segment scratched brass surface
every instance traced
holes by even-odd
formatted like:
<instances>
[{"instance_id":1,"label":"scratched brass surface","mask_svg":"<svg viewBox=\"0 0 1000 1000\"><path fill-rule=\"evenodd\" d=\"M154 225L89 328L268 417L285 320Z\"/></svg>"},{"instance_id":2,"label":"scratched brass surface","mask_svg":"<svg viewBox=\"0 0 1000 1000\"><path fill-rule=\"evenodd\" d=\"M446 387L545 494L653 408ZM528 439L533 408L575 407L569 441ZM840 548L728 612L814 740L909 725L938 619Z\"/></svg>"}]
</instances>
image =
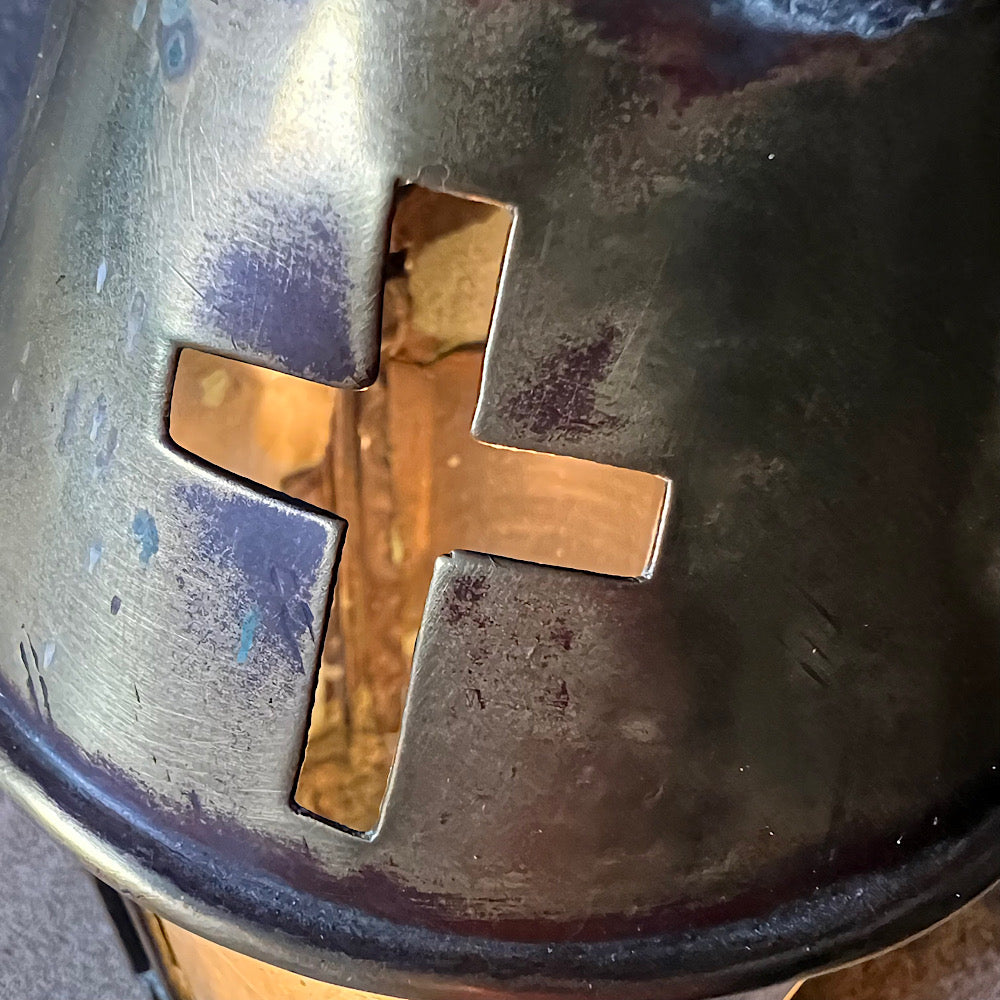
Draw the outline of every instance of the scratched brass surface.
<instances>
[{"instance_id":1,"label":"scratched brass surface","mask_svg":"<svg viewBox=\"0 0 1000 1000\"><path fill-rule=\"evenodd\" d=\"M766 0L478 0L148 0L56 0L18 163L0 262L0 782L102 875L152 911L224 945L317 978L418 998L593 996L602 1000L682 1000L768 987L892 944L945 916L1000 875L1000 591L998 585L1000 234L997 1L783 4ZM582 460L671 481L648 574L623 578L461 550L436 561L424 606L400 734L378 826L360 835L294 805L345 518L207 466L169 440L166 416L179 353L194 348L378 399L382 286L395 261L387 240L396 189L409 183L512 208L514 218L471 429L480 444ZM306 478L319 446L287 457Z\"/></svg>"},{"instance_id":2,"label":"scratched brass surface","mask_svg":"<svg viewBox=\"0 0 1000 1000\"><path fill-rule=\"evenodd\" d=\"M390 251L404 258L403 273L389 279L384 296L380 379L362 394L349 394L217 356L185 351L180 355L171 403L170 432L175 443L218 466L289 493L345 517L348 527L296 801L306 809L360 831L375 827L401 723L411 659L436 558L458 548L625 577L642 575L649 566L665 496L665 483L656 477L564 457L488 447L474 440L471 431L486 342L511 219L504 208L415 188L402 192L393 216ZM568 696L562 686L547 693L557 705ZM483 695L470 688L467 697L478 706Z\"/></svg>"}]
</instances>

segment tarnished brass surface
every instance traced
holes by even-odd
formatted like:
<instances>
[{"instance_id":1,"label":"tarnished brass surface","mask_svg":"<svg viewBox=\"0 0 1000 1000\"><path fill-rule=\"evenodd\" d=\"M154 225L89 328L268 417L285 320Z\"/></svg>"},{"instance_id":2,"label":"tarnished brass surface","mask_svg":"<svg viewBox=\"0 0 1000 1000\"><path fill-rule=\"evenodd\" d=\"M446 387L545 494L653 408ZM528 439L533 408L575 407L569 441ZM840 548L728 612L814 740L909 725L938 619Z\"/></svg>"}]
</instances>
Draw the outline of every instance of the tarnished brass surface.
<instances>
[{"instance_id":1,"label":"tarnished brass surface","mask_svg":"<svg viewBox=\"0 0 1000 1000\"><path fill-rule=\"evenodd\" d=\"M899 941L949 913L1000 875L1000 675L998 335L1000 324L1000 119L996 0L953 4L662 0L148 0L56 0L0 256L0 782L105 877L161 916L224 945L317 978L422 1000L495 997L681 1000L769 987ZM336 427L350 437L384 405L387 441L436 442L426 428L393 421L394 394L429 396L438 364L469 367L455 385L475 381L468 327L458 322L424 366L388 356L379 334L383 285L398 263L388 233L397 192L409 184L474 198L515 213L471 429L479 447L584 461L670 481L670 504L644 576L597 574L463 550L438 558L428 585L395 759L377 827L360 834L294 804L345 524L341 503L368 511L339 473L366 480L374 471L317 437L281 459L338 505L332 513L210 467L170 439L166 418L179 355L195 349L301 377L366 401ZM418 565L454 543L407 498L405 532L377 508L362 550L410 601ZM404 618L366 638L393 651L385 672L405 674ZM370 702L386 760L399 707L372 691ZM374 794L339 794L357 826L368 826ZM448 263L454 299L463 297L467 272ZM360 593L350 611L372 621L373 596ZM212 378L197 390L210 403L228 388ZM490 296L468 293L471 313L482 315ZM446 224L429 257L453 245Z\"/></svg>"},{"instance_id":2,"label":"tarnished brass surface","mask_svg":"<svg viewBox=\"0 0 1000 1000\"><path fill-rule=\"evenodd\" d=\"M665 499L665 483L657 477L565 457L489 447L470 435L486 343L511 221L505 208L414 188L403 191L394 213L389 252L405 258L403 272L386 282L381 357L379 380L362 394L348 394L221 357L186 351L180 355L171 404L170 430L173 441L214 464L337 513L350 525L338 570L337 585L296 801L313 812L358 830L374 828L398 737L411 660L436 557L460 549L625 577L644 575L650 563ZM322 457L324 420L329 420L329 437Z\"/></svg>"}]
</instances>

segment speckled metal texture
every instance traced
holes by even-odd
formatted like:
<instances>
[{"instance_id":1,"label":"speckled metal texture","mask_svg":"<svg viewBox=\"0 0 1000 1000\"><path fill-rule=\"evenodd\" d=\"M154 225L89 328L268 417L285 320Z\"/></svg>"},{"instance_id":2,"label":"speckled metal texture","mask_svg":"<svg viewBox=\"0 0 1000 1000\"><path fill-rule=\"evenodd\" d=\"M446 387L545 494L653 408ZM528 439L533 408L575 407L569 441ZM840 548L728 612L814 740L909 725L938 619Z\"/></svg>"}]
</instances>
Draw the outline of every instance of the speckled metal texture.
<instances>
[{"instance_id":1,"label":"speckled metal texture","mask_svg":"<svg viewBox=\"0 0 1000 1000\"><path fill-rule=\"evenodd\" d=\"M59 3L47 78L0 253L0 737L3 784L106 878L161 914L222 942L316 977L412 997L554 995L674 1000L763 987L894 942L938 920L1000 875L997 330L1000 306L996 4L774 9L592 0L144 0ZM429 594L398 755L379 828L365 838L295 811L291 802L343 521L204 468L169 445L164 416L177 349L189 344L351 389L374 379L381 272L394 184L411 181L513 205L516 216L474 430L483 440L650 471L672 480L661 545L646 579L611 579L459 552L441 559Z\"/></svg>"}]
</instances>

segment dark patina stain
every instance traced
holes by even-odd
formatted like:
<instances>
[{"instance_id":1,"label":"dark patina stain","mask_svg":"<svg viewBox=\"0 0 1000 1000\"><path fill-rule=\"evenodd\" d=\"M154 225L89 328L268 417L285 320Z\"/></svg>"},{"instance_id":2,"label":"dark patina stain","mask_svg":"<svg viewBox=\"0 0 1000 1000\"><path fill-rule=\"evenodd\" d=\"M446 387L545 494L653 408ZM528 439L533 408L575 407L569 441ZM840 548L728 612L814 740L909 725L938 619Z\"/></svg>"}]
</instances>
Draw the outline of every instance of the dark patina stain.
<instances>
[{"instance_id":1,"label":"dark patina stain","mask_svg":"<svg viewBox=\"0 0 1000 1000\"><path fill-rule=\"evenodd\" d=\"M179 497L194 515L194 527L199 555L235 578L233 589L220 595L232 625L234 662L244 644L248 648L239 663L253 663L260 651L277 653L301 673L304 667L298 641L304 633L315 639L314 619L309 601L327 545L327 535L322 525L293 510L284 510L265 502L236 495L222 494L200 484L189 484L176 488ZM244 642L245 620L251 608L256 619L252 644Z\"/></svg>"},{"instance_id":2,"label":"dark patina stain","mask_svg":"<svg viewBox=\"0 0 1000 1000\"><path fill-rule=\"evenodd\" d=\"M228 335L236 349L262 354L296 374L330 382L344 382L356 377L358 365L350 345L346 296L349 280L338 228L340 220L330 204L281 203L268 193L252 196L243 221L236 231L210 241L223 249L208 265L208 279L203 301L204 320Z\"/></svg>"},{"instance_id":3,"label":"dark patina stain","mask_svg":"<svg viewBox=\"0 0 1000 1000\"><path fill-rule=\"evenodd\" d=\"M741 88L753 80L762 78L774 67L792 60L792 40L786 32L761 28L746 20L710 16L706 4L689 0L667 3L657 0L570 0L573 12L580 19L594 23L601 37L621 44L678 89L677 105L683 107L699 97L716 95Z\"/></svg>"},{"instance_id":4,"label":"dark patina stain","mask_svg":"<svg viewBox=\"0 0 1000 1000\"><path fill-rule=\"evenodd\" d=\"M479 602L489 592L489 585L485 576L464 575L455 580L444 609L444 616L448 624L457 624L468 616Z\"/></svg>"},{"instance_id":5,"label":"dark patina stain","mask_svg":"<svg viewBox=\"0 0 1000 1000\"><path fill-rule=\"evenodd\" d=\"M20 656L27 675L27 687L28 693L37 713L41 715L42 709L37 696L32 676L32 664L34 668L34 675L38 681L38 686L41 691L45 714L51 723L52 715L47 685L41 670L41 665L37 651L29 635L26 635L28 646L27 651L24 642L19 643ZM30 649L30 660L28 653Z\"/></svg>"},{"instance_id":6,"label":"dark patina stain","mask_svg":"<svg viewBox=\"0 0 1000 1000\"><path fill-rule=\"evenodd\" d=\"M946 14L958 7L958 0L886 0L878 5L858 0L817 0L793 4L776 0L563 0L575 19L594 25L599 38L617 43L677 88L675 107L683 108L699 97L710 97L737 90L779 68L804 63L814 52L834 47L851 52L862 61L874 44L894 36L909 24ZM472 7L488 10L526 0L466 0Z\"/></svg>"},{"instance_id":7,"label":"dark patina stain","mask_svg":"<svg viewBox=\"0 0 1000 1000\"><path fill-rule=\"evenodd\" d=\"M575 638L575 632L571 629L563 624L559 624L550 631L550 639L560 645L564 650L568 651L572 649Z\"/></svg>"},{"instance_id":8,"label":"dark patina stain","mask_svg":"<svg viewBox=\"0 0 1000 1000\"><path fill-rule=\"evenodd\" d=\"M393 873L371 867L343 877L321 871L304 843L285 843L247 829L205 808L196 792L187 794L187 808L168 802L110 762L84 753L65 736L47 725L44 739L36 738L38 721L7 679L0 674L0 739L12 764L37 783L69 817L100 834L110 849L141 859L144 867L208 906L326 949L416 969L449 969L453 975L566 975L575 980L605 972L620 977L662 976L664 955L683 950L688 961L697 961L698 927L718 929L703 938L713 957L726 957L735 940L753 941L756 954L768 955L777 943L788 949L801 940L825 940L823 914L836 921L855 918L872 905L872 895L856 891L871 870L881 872L875 893L896 898L939 886L941 861L935 846L942 841L967 845L970 879L978 879L977 858L991 859L999 822L993 808L1000 795L1000 778L995 771L962 791L947 809L936 809L918 821L904 857L895 841L874 837L862 830L834 856L824 849L821 857L804 848L777 870L759 872L758 886L716 901L684 900L641 913L599 914L569 923L541 915L471 916L465 898L414 889ZM769 912L769 936L762 941L758 914ZM814 889L817 877L829 888L821 894ZM808 899L807 918L797 900Z\"/></svg>"},{"instance_id":9,"label":"dark patina stain","mask_svg":"<svg viewBox=\"0 0 1000 1000\"><path fill-rule=\"evenodd\" d=\"M505 417L537 438L557 437L576 438L596 430L613 428L619 424L619 418L601 411L598 405L598 387L610 371L621 352L622 333L616 326L605 325L596 339L582 344L563 344L540 368L537 377L527 385L504 400L502 410Z\"/></svg>"},{"instance_id":10,"label":"dark patina stain","mask_svg":"<svg viewBox=\"0 0 1000 1000\"><path fill-rule=\"evenodd\" d=\"M554 682L542 692L538 699L541 704L551 707L560 714L565 714L570 702L568 688L565 680L560 679Z\"/></svg>"}]
</instances>

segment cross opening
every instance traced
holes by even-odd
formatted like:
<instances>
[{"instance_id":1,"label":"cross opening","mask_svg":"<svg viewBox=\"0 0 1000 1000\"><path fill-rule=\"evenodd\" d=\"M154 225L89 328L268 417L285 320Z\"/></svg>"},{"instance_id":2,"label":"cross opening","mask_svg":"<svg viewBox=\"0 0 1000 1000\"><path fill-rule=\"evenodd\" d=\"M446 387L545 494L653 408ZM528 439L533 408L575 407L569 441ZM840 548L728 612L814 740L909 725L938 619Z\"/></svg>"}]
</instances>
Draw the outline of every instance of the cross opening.
<instances>
[{"instance_id":1,"label":"cross opening","mask_svg":"<svg viewBox=\"0 0 1000 1000\"><path fill-rule=\"evenodd\" d=\"M436 557L460 548L554 566L626 577L641 575L649 566L665 500L665 481L652 475L561 456L492 447L473 439L470 429L478 394L484 354L512 222L508 207L412 187L400 188L393 218L384 293L380 376L364 391L339 390L192 349L181 351L171 401L169 432L175 444L217 466L334 512L348 523L296 802L314 814L362 832L376 826L398 736L413 650Z\"/></svg>"}]
</instances>

